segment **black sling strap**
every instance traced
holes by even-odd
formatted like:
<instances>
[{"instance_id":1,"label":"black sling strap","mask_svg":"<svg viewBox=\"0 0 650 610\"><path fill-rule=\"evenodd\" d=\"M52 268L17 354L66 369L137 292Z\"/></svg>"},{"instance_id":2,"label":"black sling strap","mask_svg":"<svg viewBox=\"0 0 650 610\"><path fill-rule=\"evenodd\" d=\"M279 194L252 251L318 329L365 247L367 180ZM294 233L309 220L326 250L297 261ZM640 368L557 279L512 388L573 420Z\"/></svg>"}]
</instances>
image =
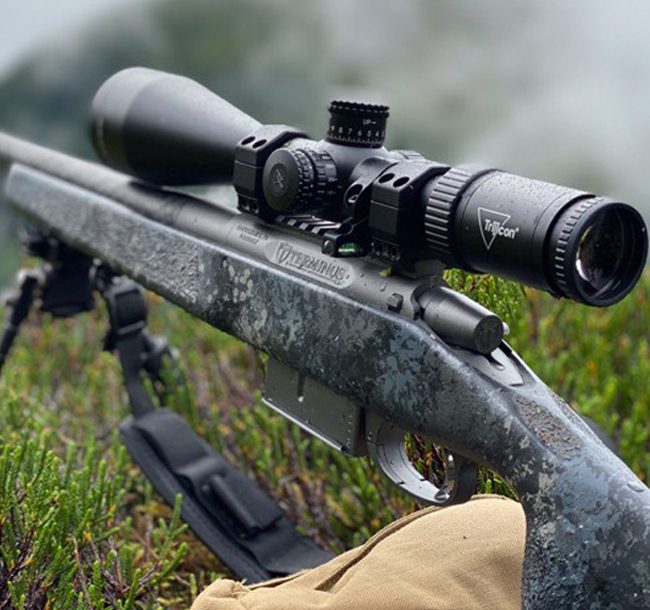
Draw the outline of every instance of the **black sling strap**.
<instances>
[{"instance_id":1,"label":"black sling strap","mask_svg":"<svg viewBox=\"0 0 650 610\"><path fill-rule=\"evenodd\" d=\"M120 434L130 453L159 493L172 505L178 492L184 496L181 512L183 518L203 542L240 577L252 582L289 574L318 565L330 559L331 555L300 535L275 502L261 490L257 483L230 464L201 440L180 416L166 409L158 409L138 419L129 418L120 426Z\"/></svg>"},{"instance_id":2,"label":"black sling strap","mask_svg":"<svg viewBox=\"0 0 650 610\"><path fill-rule=\"evenodd\" d=\"M110 324L105 347L116 351L121 364L133 416L121 424L120 432L129 452L161 495L172 505L178 493L183 495L182 517L208 547L241 578L254 582L272 577L290 574L302 569L318 565L331 558L330 554L299 534L274 500L265 493L256 482L231 464L197 435L181 416L165 408L155 408L142 379L143 373L160 384L164 354L177 378L176 363L166 343L149 336L146 331L147 309L142 289L133 281L116 277L100 290L107 304Z\"/></svg>"},{"instance_id":3,"label":"black sling strap","mask_svg":"<svg viewBox=\"0 0 650 610\"><path fill-rule=\"evenodd\" d=\"M299 533L274 500L251 478L230 463L196 434L181 416L166 408L156 406L144 383L144 376L153 381L160 401L164 405L164 365L168 362L173 376L182 382L183 378L165 339L148 335L146 330L147 308L142 289L130 279L114 277L104 269L93 267L92 288L102 295L108 307L109 325L104 348L116 352L120 362L132 415L120 425L120 435L130 454L165 501L173 505L178 494L183 496L181 517L212 552L240 578L252 583L319 565L334 556ZM90 309L87 285L78 290L80 305L75 308L68 278L60 284L66 290L57 290L57 281L66 278L64 273L38 275L23 275L18 290L8 307L6 324L0 339L0 368L15 338L20 324L25 319L40 285L41 308L47 311L45 295L66 294L66 308L48 309L55 315L66 316Z\"/></svg>"}]
</instances>

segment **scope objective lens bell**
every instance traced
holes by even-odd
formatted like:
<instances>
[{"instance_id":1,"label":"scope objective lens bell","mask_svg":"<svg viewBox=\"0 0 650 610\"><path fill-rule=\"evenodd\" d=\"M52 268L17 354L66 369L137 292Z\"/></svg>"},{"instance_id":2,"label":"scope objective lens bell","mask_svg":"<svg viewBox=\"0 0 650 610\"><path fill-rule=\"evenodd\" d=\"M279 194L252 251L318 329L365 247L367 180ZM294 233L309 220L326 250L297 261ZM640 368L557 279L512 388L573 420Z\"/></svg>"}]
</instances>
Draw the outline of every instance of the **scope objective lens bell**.
<instances>
[{"instance_id":1,"label":"scope objective lens bell","mask_svg":"<svg viewBox=\"0 0 650 610\"><path fill-rule=\"evenodd\" d=\"M201 85L188 78L145 68L128 68L113 75L100 88L93 99L91 133L95 150L103 161L110 166L155 184L175 185L212 183L230 180L232 176L234 152L238 142L249 133L259 128L260 123Z\"/></svg>"}]
</instances>

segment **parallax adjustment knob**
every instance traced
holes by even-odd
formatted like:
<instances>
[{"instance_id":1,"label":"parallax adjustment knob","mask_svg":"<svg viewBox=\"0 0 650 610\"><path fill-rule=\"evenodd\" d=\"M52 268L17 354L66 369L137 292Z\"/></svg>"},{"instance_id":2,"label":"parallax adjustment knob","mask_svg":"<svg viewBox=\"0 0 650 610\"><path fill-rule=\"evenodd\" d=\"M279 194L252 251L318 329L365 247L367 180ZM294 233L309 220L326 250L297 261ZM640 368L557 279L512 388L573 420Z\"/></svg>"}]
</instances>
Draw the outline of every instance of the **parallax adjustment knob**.
<instances>
[{"instance_id":1,"label":"parallax adjustment knob","mask_svg":"<svg viewBox=\"0 0 650 610\"><path fill-rule=\"evenodd\" d=\"M326 141L336 144L358 147L381 148L384 142L387 119L389 115L389 106L345 101L332 101L329 107L330 116L329 127Z\"/></svg>"},{"instance_id":2,"label":"parallax adjustment knob","mask_svg":"<svg viewBox=\"0 0 650 610\"><path fill-rule=\"evenodd\" d=\"M314 213L327 204L328 200L336 191L336 165L327 153L306 148L282 148L273 152L266 162L263 173L263 191L267 202L272 209L282 214L288 214L304 212Z\"/></svg>"}]
</instances>

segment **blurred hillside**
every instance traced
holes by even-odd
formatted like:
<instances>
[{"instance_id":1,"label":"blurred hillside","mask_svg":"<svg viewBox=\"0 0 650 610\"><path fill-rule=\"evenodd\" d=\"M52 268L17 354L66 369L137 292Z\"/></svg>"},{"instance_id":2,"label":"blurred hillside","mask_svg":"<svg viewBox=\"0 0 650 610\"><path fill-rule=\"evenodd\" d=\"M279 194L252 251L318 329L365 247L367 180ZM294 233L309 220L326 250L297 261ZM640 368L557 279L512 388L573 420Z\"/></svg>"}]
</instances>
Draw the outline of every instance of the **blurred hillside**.
<instances>
[{"instance_id":1,"label":"blurred hillside","mask_svg":"<svg viewBox=\"0 0 650 610\"><path fill-rule=\"evenodd\" d=\"M125 66L142 65L180 73L200 81L263 121L295 124L318 136L326 124L325 107L331 97L341 95L382 101L391 105L388 146L418 149L430 158L451 161L476 161L532 176L622 196L650 211L646 203L645 153L650 139L650 56L644 25L650 15L650 6L635 0L622 7L577 1L568 5L556 1L526 5L508 0L494 0L489 9L470 1L431 3L421 0L399 5L387 0L333 0L307 3L296 0L191 0L182 3L160 0L124 5L92 25L58 38L9 72L0 88L0 128L78 155L93 156L87 137L87 110L94 91L110 75ZM0 278L14 262L2 251ZM0 208L0 231L7 235L5 206Z\"/></svg>"},{"instance_id":2,"label":"blurred hillside","mask_svg":"<svg viewBox=\"0 0 650 610\"><path fill-rule=\"evenodd\" d=\"M387 0L351 2L301 3L294 0L253 0L213 2L209 0L195 0L181 4L170 1L138 4L66 40L34 53L32 59L15 70L3 84L0 94L0 126L79 155L92 155L86 136L87 110L94 91L112 73L130 65L143 65L186 75L201 82L265 122L289 121L318 135L325 129L325 107L331 96L344 94L382 99L393 107L389 145L414 147L431 156L463 151L462 131L474 137L492 130L499 113L501 91L512 88L515 76L499 59L508 55L508 46L518 41L505 43L498 30L508 3L498 0L493 11L482 15L469 2L433 8L423 0L398 8ZM495 61L489 66L481 59L486 49L492 49ZM479 77L483 82L481 96L471 95ZM525 22L524 14L508 14L512 23ZM450 79L450 68L463 74ZM359 36L360 25L370 34Z\"/></svg>"}]
</instances>

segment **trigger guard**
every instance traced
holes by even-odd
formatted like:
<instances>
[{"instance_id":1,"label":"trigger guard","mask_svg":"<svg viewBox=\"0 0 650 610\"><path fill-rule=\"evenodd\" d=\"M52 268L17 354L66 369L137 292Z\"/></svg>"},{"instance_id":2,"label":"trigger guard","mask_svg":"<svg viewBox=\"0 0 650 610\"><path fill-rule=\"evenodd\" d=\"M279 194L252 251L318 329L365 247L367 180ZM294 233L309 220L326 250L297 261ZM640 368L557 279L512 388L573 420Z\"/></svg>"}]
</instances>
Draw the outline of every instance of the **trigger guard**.
<instances>
[{"instance_id":1,"label":"trigger guard","mask_svg":"<svg viewBox=\"0 0 650 610\"><path fill-rule=\"evenodd\" d=\"M382 471L385 476L404 491L422 502L438 506L445 506L466 502L474 494L478 472L478 466L459 455L448 453L448 465L445 480L441 488L435 485L420 474L414 467L407 455L404 441L405 431L399 427L384 420L367 437L368 454Z\"/></svg>"}]
</instances>

